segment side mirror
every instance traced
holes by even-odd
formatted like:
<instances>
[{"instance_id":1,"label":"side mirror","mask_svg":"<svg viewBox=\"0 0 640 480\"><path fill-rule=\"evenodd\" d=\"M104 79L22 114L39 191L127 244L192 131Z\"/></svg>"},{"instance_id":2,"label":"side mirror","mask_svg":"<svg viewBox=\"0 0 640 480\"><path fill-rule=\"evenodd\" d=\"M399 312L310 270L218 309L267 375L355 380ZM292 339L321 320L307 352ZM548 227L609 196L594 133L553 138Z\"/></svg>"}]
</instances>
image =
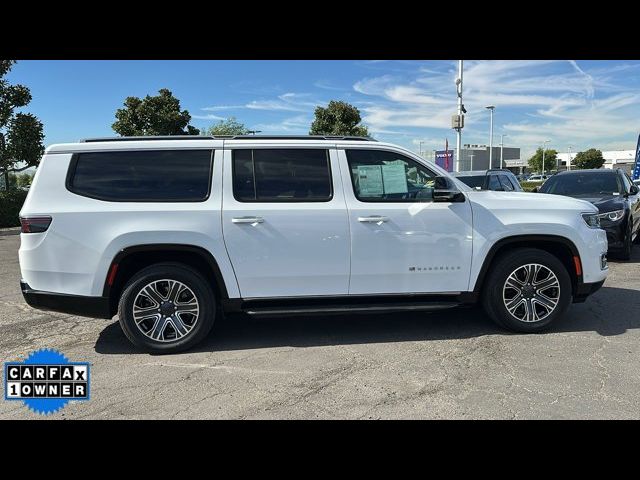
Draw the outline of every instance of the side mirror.
<instances>
[{"instance_id":1,"label":"side mirror","mask_svg":"<svg viewBox=\"0 0 640 480\"><path fill-rule=\"evenodd\" d=\"M452 186L446 177L435 177L435 184L433 192L433 202L464 202L465 198L463 194Z\"/></svg>"},{"instance_id":2,"label":"side mirror","mask_svg":"<svg viewBox=\"0 0 640 480\"><path fill-rule=\"evenodd\" d=\"M630 188L629 195L635 195L639 193L640 192L640 188L636 185L632 185Z\"/></svg>"}]
</instances>

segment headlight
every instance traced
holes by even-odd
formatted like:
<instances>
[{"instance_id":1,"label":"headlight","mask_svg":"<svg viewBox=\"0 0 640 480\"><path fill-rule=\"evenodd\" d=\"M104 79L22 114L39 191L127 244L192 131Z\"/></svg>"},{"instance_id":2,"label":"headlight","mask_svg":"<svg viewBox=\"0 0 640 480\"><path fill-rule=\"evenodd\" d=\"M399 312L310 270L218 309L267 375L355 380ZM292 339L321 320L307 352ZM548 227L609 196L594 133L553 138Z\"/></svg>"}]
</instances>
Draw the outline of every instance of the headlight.
<instances>
[{"instance_id":1,"label":"headlight","mask_svg":"<svg viewBox=\"0 0 640 480\"><path fill-rule=\"evenodd\" d=\"M616 210L618 211L613 211L597 215L602 220L606 220L614 222L619 220L623 218L624 216L624 210Z\"/></svg>"},{"instance_id":2,"label":"headlight","mask_svg":"<svg viewBox=\"0 0 640 480\"><path fill-rule=\"evenodd\" d=\"M592 228L600 228L600 215L596 214L584 213L582 216L587 225Z\"/></svg>"}]
</instances>

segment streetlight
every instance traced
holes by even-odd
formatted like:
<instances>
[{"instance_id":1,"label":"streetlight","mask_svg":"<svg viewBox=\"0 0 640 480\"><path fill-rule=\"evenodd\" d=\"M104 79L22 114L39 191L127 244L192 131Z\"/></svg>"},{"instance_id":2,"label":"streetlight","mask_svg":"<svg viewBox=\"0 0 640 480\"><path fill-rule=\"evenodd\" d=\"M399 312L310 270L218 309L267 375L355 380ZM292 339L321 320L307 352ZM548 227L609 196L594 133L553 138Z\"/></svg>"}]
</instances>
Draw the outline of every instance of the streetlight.
<instances>
[{"instance_id":1,"label":"streetlight","mask_svg":"<svg viewBox=\"0 0 640 480\"><path fill-rule=\"evenodd\" d=\"M419 141L419 155L422 157L423 156L422 151L422 146L424 142L425 141Z\"/></svg>"},{"instance_id":2,"label":"streetlight","mask_svg":"<svg viewBox=\"0 0 640 480\"><path fill-rule=\"evenodd\" d=\"M492 168L492 161L493 129L493 114L495 107L494 105L490 105L485 107L486 109L490 110L490 132L489 153L489 168Z\"/></svg>"},{"instance_id":3,"label":"streetlight","mask_svg":"<svg viewBox=\"0 0 640 480\"><path fill-rule=\"evenodd\" d=\"M461 161L462 163L461 152L462 132L464 115L463 115L466 111L463 104L463 60L458 60L458 75L455 82L456 86L457 102L457 122L458 127L456 129L456 160L455 171L459 172L461 169Z\"/></svg>"},{"instance_id":4,"label":"streetlight","mask_svg":"<svg viewBox=\"0 0 640 480\"><path fill-rule=\"evenodd\" d=\"M571 168L571 153L572 147L570 144L568 147L568 156L567 169L570 170Z\"/></svg>"},{"instance_id":5,"label":"streetlight","mask_svg":"<svg viewBox=\"0 0 640 480\"><path fill-rule=\"evenodd\" d=\"M473 168L473 160L474 154L470 154L469 157L470 155L470 169L472 172Z\"/></svg>"},{"instance_id":6,"label":"streetlight","mask_svg":"<svg viewBox=\"0 0 640 480\"><path fill-rule=\"evenodd\" d=\"M545 173L545 145L551 141L549 140L544 140L542 144L542 151L543 149L542 156L542 173L540 174L544 175Z\"/></svg>"},{"instance_id":7,"label":"streetlight","mask_svg":"<svg viewBox=\"0 0 640 480\"><path fill-rule=\"evenodd\" d=\"M505 134L501 134L501 140L500 147L501 145L500 158L500 167L502 170L503 166L503 141L504 137L509 136Z\"/></svg>"}]
</instances>

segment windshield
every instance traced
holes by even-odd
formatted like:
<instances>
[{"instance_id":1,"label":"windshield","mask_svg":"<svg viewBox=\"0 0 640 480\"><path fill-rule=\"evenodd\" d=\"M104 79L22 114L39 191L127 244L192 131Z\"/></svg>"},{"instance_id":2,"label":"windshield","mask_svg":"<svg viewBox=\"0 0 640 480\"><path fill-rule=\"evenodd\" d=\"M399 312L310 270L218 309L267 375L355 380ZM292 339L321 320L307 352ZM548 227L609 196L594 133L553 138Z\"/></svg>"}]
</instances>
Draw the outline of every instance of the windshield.
<instances>
[{"instance_id":1,"label":"windshield","mask_svg":"<svg viewBox=\"0 0 640 480\"><path fill-rule=\"evenodd\" d=\"M485 176L458 176L460 177L456 177L456 178L470 187L475 188L482 188L484 185Z\"/></svg>"},{"instance_id":2,"label":"windshield","mask_svg":"<svg viewBox=\"0 0 640 480\"><path fill-rule=\"evenodd\" d=\"M538 191L544 193L572 196L587 196L612 195L620 192L620 187L617 180L617 175L613 172L601 173L575 173L564 175L557 175L550 177Z\"/></svg>"}]
</instances>

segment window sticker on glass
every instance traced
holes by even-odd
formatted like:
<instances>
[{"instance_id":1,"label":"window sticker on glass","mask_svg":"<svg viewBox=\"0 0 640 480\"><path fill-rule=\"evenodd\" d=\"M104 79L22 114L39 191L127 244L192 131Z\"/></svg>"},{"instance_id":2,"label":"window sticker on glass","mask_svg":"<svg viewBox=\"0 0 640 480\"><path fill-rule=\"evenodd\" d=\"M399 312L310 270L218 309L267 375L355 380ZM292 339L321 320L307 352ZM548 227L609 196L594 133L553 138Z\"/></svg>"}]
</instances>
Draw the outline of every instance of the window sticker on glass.
<instances>
[{"instance_id":1,"label":"window sticker on glass","mask_svg":"<svg viewBox=\"0 0 640 480\"><path fill-rule=\"evenodd\" d=\"M407 176L404 162L382 165L382 173L384 192L386 194L408 193L407 180Z\"/></svg>"},{"instance_id":2,"label":"window sticker on glass","mask_svg":"<svg viewBox=\"0 0 640 480\"><path fill-rule=\"evenodd\" d=\"M373 196L381 196L384 194L383 183L382 170L380 165L359 165L357 168L357 175L360 195L372 197Z\"/></svg>"}]
</instances>

